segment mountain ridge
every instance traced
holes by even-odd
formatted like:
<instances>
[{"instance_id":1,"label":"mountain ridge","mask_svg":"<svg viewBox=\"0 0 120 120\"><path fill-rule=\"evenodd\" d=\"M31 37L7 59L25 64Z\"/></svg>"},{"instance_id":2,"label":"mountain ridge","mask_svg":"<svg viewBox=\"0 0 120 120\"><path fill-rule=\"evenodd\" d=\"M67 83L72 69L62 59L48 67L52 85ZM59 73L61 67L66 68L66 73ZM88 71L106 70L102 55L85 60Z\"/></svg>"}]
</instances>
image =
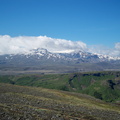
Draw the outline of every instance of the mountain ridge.
<instances>
[{"instance_id":1,"label":"mountain ridge","mask_svg":"<svg viewBox=\"0 0 120 120\"><path fill-rule=\"evenodd\" d=\"M46 49L42 48L36 48L38 49L33 49L28 52L16 54L10 54L0 55L0 66L6 67L8 66L13 67L26 67L24 66L30 67L32 66L37 67L41 69L40 67L43 66L42 68L46 67L46 68L50 66L53 67L50 69L52 69L57 66L57 70L62 66L64 66L63 69L64 72L64 67L65 67L69 66L71 71L75 71L76 68L77 72L79 69L84 71L95 70L114 69L118 69L120 65L120 57L116 58L105 55L95 54L83 51L80 50L68 53L54 53L50 52ZM103 64L105 65L102 65Z\"/></svg>"},{"instance_id":2,"label":"mountain ridge","mask_svg":"<svg viewBox=\"0 0 120 120\"><path fill-rule=\"evenodd\" d=\"M28 52L21 53L17 54L19 53L15 54L4 54L7 55L13 56L16 55L35 55L44 56L48 55L53 57L57 57L55 56L60 57L75 58L81 58L96 57L96 58L99 57L97 58L102 59L106 60L104 59L109 60L120 60L120 57L113 57L108 55L104 55L95 53L86 52L82 50L73 51L68 53L64 52L60 53L50 52L46 49L42 48L36 48L38 49L33 49ZM0 56L2 56L1 54Z\"/></svg>"}]
</instances>

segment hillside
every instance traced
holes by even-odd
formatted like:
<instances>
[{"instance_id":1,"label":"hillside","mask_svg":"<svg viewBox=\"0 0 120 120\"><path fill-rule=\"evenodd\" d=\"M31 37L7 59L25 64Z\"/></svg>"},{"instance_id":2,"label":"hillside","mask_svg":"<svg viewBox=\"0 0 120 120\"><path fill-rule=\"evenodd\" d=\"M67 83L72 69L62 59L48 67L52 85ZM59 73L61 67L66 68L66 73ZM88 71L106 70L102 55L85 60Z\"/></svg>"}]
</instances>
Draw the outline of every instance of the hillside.
<instances>
[{"instance_id":1,"label":"hillside","mask_svg":"<svg viewBox=\"0 0 120 120\"><path fill-rule=\"evenodd\" d=\"M78 93L68 92L63 91L53 90L42 88L30 87L14 85L8 84L0 83L0 116L1 120L27 120L25 119L34 120L120 120L120 107L113 104L110 104L94 98L89 96Z\"/></svg>"},{"instance_id":2,"label":"hillside","mask_svg":"<svg viewBox=\"0 0 120 120\"><path fill-rule=\"evenodd\" d=\"M98 72L80 73L62 74L41 74L16 75L1 75L0 78L0 82L3 83L8 83L16 85L27 86L41 87L45 88L61 90L66 91L81 93L87 94L95 97L99 99L103 100L107 102L115 102L119 104L120 102L120 72L114 72L110 71L112 72Z\"/></svg>"}]
</instances>

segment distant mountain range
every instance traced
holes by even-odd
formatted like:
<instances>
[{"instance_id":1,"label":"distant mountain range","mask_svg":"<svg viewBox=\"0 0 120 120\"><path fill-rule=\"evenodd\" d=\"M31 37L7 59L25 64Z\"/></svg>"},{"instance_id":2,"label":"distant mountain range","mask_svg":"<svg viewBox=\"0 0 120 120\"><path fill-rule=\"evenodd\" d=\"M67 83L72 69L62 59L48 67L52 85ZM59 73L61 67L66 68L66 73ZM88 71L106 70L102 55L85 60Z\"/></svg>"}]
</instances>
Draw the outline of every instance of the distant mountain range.
<instances>
[{"instance_id":1,"label":"distant mountain range","mask_svg":"<svg viewBox=\"0 0 120 120\"><path fill-rule=\"evenodd\" d=\"M16 54L10 54L0 55L0 64L1 68L8 67L29 67L34 66L34 68L37 67L37 69L44 66L45 67L46 65L46 68L50 66L54 66L53 67L56 65L57 66L71 66L75 69L76 65L77 67L77 71L79 67L79 69L82 70L84 69L84 71L88 69L94 70L93 68L95 68L95 70L111 69L119 69L120 63L120 58L118 57L113 57L105 55L95 54L83 51L76 51L69 53L54 53L50 52L46 49L42 48L37 48L39 49L33 49L28 52Z\"/></svg>"}]
</instances>

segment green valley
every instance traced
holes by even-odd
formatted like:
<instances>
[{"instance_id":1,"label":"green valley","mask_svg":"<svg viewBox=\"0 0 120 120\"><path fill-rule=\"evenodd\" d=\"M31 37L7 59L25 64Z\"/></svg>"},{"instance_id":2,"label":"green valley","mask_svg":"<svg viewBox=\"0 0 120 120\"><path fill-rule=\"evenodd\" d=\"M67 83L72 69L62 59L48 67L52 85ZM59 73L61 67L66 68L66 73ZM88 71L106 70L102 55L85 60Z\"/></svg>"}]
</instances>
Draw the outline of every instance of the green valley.
<instances>
[{"instance_id":1,"label":"green valley","mask_svg":"<svg viewBox=\"0 0 120 120\"><path fill-rule=\"evenodd\" d=\"M95 72L79 73L61 74L40 74L16 75L1 75L0 78L0 82L3 83L7 83L16 85L37 87L41 87L45 88L61 90L65 91L81 93L90 95L107 102L115 102L119 103L120 99L120 72L111 72L113 71L107 72L107 71L105 72Z\"/></svg>"}]
</instances>

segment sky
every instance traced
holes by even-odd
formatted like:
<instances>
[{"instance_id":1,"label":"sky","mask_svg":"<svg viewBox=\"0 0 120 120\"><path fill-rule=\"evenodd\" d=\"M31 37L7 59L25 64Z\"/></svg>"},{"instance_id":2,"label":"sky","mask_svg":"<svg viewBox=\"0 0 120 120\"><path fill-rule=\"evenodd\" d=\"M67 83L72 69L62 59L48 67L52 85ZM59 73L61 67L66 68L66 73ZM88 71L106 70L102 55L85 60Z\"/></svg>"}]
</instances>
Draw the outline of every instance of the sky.
<instances>
[{"instance_id":1,"label":"sky","mask_svg":"<svg viewBox=\"0 0 120 120\"><path fill-rule=\"evenodd\" d=\"M0 53L6 53L11 50L19 50L24 48L28 48L28 43L31 47L35 41L34 48L41 46L48 46L51 51L59 51L59 49L67 50L71 50L80 48L81 49L87 50L91 52L97 52L103 54L111 54L114 56L120 56L120 0L0 0ZM58 43L60 44L57 50L56 43L58 47ZM54 46L56 49L51 50ZM41 41L47 41L42 43ZM67 43L69 45L63 45ZM27 43L23 41L28 41ZM37 43L36 41L38 41L38 45ZM50 47L51 43L51 49Z\"/></svg>"}]
</instances>

